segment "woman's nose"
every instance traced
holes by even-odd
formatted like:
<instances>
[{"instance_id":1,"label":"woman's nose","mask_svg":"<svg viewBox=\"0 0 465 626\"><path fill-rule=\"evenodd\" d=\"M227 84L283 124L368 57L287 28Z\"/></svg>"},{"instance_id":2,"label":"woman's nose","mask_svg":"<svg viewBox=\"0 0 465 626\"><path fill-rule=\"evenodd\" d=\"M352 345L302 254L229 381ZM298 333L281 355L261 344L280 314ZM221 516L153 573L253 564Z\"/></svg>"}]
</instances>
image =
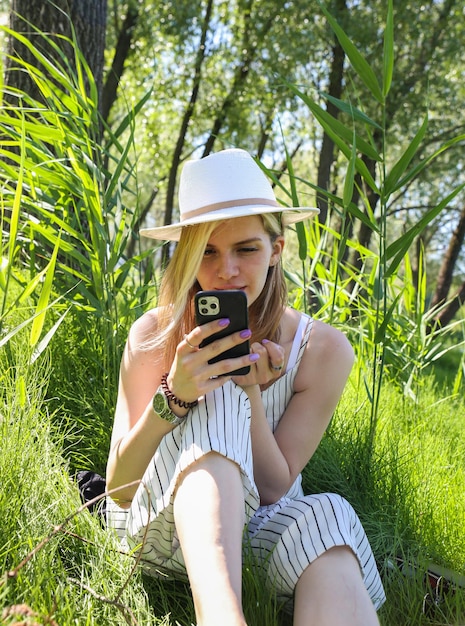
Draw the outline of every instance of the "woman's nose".
<instances>
[{"instance_id":1,"label":"woman's nose","mask_svg":"<svg viewBox=\"0 0 465 626\"><path fill-rule=\"evenodd\" d=\"M225 280L229 279L234 276L238 274L238 266L236 261L233 255L223 255L219 260L217 270L217 276Z\"/></svg>"}]
</instances>

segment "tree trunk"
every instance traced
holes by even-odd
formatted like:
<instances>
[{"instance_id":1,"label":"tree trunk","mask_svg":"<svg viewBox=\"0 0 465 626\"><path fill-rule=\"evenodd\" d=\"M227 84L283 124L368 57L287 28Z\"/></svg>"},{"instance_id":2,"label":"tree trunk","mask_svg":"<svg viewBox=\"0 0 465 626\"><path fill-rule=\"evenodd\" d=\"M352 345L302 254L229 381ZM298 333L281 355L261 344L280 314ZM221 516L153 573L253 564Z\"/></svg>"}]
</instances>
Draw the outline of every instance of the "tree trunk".
<instances>
[{"instance_id":1,"label":"tree trunk","mask_svg":"<svg viewBox=\"0 0 465 626\"><path fill-rule=\"evenodd\" d=\"M172 221L172 213L175 195L177 175L181 160L182 151L185 143L188 127L193 115L198 96L200 86L202 66L205 58L206 48L206 38L209 30L213 4L213 0L209 0L208 2L202 27L202 31L197 52L192 90L189 102L183 116L170 167L165 207L164 224L170 224ZM166 266L170 256L169 242L163 246L162 255L162 267Z\"/></svg>"},{"instance_id":2,"label":"tree trunk","mask_svg":"<svg viewBox=\"0 0 465 626\"><path fill-rule=\"evenodd\" d=\"M449 324L455 316L459 310L465 303L465 280L460 288L450 301L448 305L441 312L436 318L435 320L439 325L443 327Z\"/></svg>"},{"instance_id":3,"label":"tree trunk","mask_svg":"<svg viewBox=\"0 0 465 626\"><path fill-rule=\"evenodd\" d=\"M441 40L442 35L447 25L447 21L457 0L446 0L437 20L432 26L430 38L426 37L423 42L416 59L412 66L410 73L403 81L398 83L394 82L386 105L385 128L386 133L394 122L397 111L412 90L423 77L435 51ZM374 231L363 223L359 227L357 239L363 246L368 248ZM369 188L366 193L367 200L374 214L379 197ZM356 269L361 268L362 262L357 251L353 250L350 255L349 262ZM375 163L366 157L362 157L374 179L376 175ZM376 130L373 135L373 144L380 148L382 144L382 135ZM353 202L358 206L360 202L358 191L354 190ZM349 236L352 236L353 223L351 223ZM343 257L346 259L348 255Z\"/></svg>"},{"instance_id":4,"label":"tree trunk","mask_svg":"<svg viewBox=\"0 0 465 626\"><path fill-rule=\"evenodd\" d=\"M183 117L180 131L173 156L169 177L165 210L164 223L169 224L172 220L172 210L175 194L177 174L181 160L181 156L189 123L192 117L200 86L201 70L205 54L205 42L210 22L212 7L212 0L209 0L203 26L201 40L199 45L195 70L194 83L190 101ZM242 60L236 69L231 89L224 100L221 109L214 122L208 138L204 146L202 157L208 156L213 148L214 143L227 117L227 113L234 102L246 79L257 50L257 46L251 46L249 42L249 30L255 26L246 17L241 49L244 51ZM169 244L163 247L162 266L166 265L169 259ZM260 31L265 36L275 16L274 12ZM251 9L245 8L246 13Z\"/></svg>"},{"instance_id":5,"label":"tree trunk","mask_svg":"<svg viewBox=\"0 0 465 626\"><path fill-rule=\"evenodd\" d=\"M263 156L265 149L266 145L269 140L275 113L273 108L270 108L267 112L263 124L261 125L262 131L258 142L258 146L256 152L256 156L261 160Z\"/></svg>"},{"instance_id":6,"label":"tree trunk","mask_svg":"<svg viewBox=\"0 0 465 626\"><path fill-rule=\"evenodd\" d=\"M335 42L332 49L332 57L330 74L328 92L332 96L340 100L343 90L344 64L345 54L343 48L335 36ZM331 177L331 169L335 158L334 141L324 132L319 159L317 178L318 187L324 190L328 190L330 185ZM320 210L318 219L322 224L326 223L328 208L328 199L321 193L317 198L317 205ZM338 117L339 111L333 103L328 100L326 110L334 118ZM338 0L337 5L337 15L341 14L348 9L345 0Z\"/></svg>"},{"instance_id":7,"label":"tree trunk","mask_svg":"<svg viewBox=\"0 0 465 626\"><path fill-rule=\"evenodd\" d=\"M212 150L215 142L227 118L229 111L236 101L243 88L258 51L261 49L261 45L273 23L276 16L280 11L279 6L273 7L273 10L266 21L261 25L258 31L257 26L250 18L252 1L248 0L247 4L244 8L244 27L240 49L242 50L242 57L240 62L235 69L234 76L229 92L226 96L213 124L208 138L205 143L202 157L208 156ZM255 44L250 44L250 33L253 28L255 36Z\"/></svg>"},{"instance_id":8,"label":"tree trunk","mask_svg":"<svg viewBox=\"0 0 465 626\"><path fill-rule=\"evenodd\" d=\"M102 90L101 107L100 107L103 120L107 122L111 108L116 100L118 86L122 77L124 69L124 65L127 59L133 39L134 31L139 19L141 5L139 0L136 2L130 2L128 7L126 16L118 36L111 67Z\"/></svg>"},{"instance_id":9,"label":"tree trunk","mask_svg":"<svg viewBox=\"0 0 465 626\"><path fill-rule=\"evenodd\" d=\"M152 191L148 200L141 211L134 225L132 234L128 244L126 248L125 253L126 258L132 258L135 254L136 244L140 239L134 235L139 229L141 224L143 224L149 213L153 203L158 195L159 189L158 187L154 187Z\"/></svg>"},{"instance_id":10,"label":"tree trunk","mask_svg":"<svg viewBox=\"0 0 465 626\"><path fill-rule=\"evenodd\" d=\"M10 28L32 42L36 50L41 52L49 62L66 70L75 71L75 48L72 43L76 45L85 59L93 75L98 92L99 103L102 83L105 43L107 0L15 0L11 0ZM37 60L28 47L24 45L14 36L10 36L8 43L8 56L5 68L5 100L9 102L14 109L18 104L18 98L13 89L26 94L39 103L44 101L32 77L33 71L25 71L24 66L19 63L20 59L45 74L47 70L46 65ZM89 226L86 215L82 214L77 219L80 231L88 238ZM48 242L44 242L44 251L48 246ZM53 76L46 76L52 82ZM70 215L74 209L70 206Z\"/></svg>"},{"instance_id":11,"label":"tree trunk","mask_svg":"<svg viewBox=\"0 0 465 626\"><path fill-rule=\"evenodd\" d=\"M443 259L436 284L436 288L431 301L430 307L432 308L446 301L451 288L455 266L465 239L465 205L461 212L458 223L450 239L448 247ZM457 308L455 312L459 309ZM443 312L441 316L445 313Z\"/></svg>"},{"instance_id":12,"label":"tree trunk","mask_svg":"<svg viewBox=\"0 0 465 626\"><path fill-rule=\"evenodd\" d=\"M52 3L46 0L11 0L10 28L33 41L35 46L49 58L62 65L61 59L49 44L38 33L36 29L48 35L72 63L74 54L71 46L57 36L63 35L73 40L71 24L74 28L77 45L83 54L93 74L100 96L102 88L107 7L107 0L56 0ZM11 36L8 43L8 58L6 64L5 83L26 93L40 101L40 95L29 73L18 70L14 58L21 58L33 66L37 66L37 62L31 52Z\"/></svg>"},{"instance_id":13,"label":"tree trunk","mask_svg":"<svg viewBox=\"0 0 465 626\"><path fill-rule=\"evenodd\" d=\"M364 247L369 248L374 229L363 222L360 222L357 238L358 242ZM361 270L363 264L363 260L357 250L347 248L344 252L344 260L348 260L349 265L355 270ZM374 216L379 197L371 188L365 189L366 199ZM376 176L376 162L364 155L362 159L373 178ZM349 226L348 237L352 237L354 221L351 215L347 217L350 221ZM354 191L353 201L356 205L360 200L360 193L355 186ZM356 281L352 280L350 284L347 288L349 292L356 287ZM358 185L363 186L361 178L357 173ZM365 207L364 212L368 218L368 213Z\"/></svg>"}]
</instances>

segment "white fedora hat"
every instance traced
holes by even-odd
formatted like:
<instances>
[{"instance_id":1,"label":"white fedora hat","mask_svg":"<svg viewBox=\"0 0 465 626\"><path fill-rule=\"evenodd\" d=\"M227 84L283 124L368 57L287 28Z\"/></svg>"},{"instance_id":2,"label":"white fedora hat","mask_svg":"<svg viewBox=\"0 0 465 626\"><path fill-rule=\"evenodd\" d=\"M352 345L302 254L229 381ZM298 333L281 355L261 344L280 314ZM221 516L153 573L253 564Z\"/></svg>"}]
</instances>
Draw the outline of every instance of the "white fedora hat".
<instances>
[{"instance_id":1,"label":"white fedora hat","mask_svg":"<svg viewBox=\"0 0 465 626\"><path fill-rule=\"evenodd\" d=\"M282 223L286 226L312 217L320 211L316 208L306 207L283 207L277 201L270 183L258 165L246 151L238 149L228 149L210 155L202 159L187 161L184 166L180 177L179 196L180 222L165 226L141 229L140 234L149 238L178 241L183 228L200 223L223 220L252 215L260 215L266 213L282 213Z\"/></svg>"}]
</instances>

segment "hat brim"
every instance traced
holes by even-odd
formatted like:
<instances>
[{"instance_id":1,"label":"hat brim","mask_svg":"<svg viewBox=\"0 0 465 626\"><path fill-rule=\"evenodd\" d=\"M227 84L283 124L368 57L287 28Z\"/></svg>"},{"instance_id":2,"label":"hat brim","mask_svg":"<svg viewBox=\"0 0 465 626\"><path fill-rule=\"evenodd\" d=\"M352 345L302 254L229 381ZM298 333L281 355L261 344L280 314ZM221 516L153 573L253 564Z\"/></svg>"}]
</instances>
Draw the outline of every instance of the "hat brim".
<instances>
[{"instance_id":1,"label":"hat brim","mask_svg":"<svg viewBox=\"0 0 465 626\"><path fill-rule=\"evenodd\" d=\"M220 221L254 215L261 215L267 213L281 213L283 226L287 226L305 220L310 219L320 212L318 208L306 207L274 207L267 205L247 205L238 207L230 207L207 213L170 225L159 227L141 229L139 234L145 237L155 239L173 241L179 241L181 234L183 228L197 224L215 221Z\"/></svg>"}]
</instances>

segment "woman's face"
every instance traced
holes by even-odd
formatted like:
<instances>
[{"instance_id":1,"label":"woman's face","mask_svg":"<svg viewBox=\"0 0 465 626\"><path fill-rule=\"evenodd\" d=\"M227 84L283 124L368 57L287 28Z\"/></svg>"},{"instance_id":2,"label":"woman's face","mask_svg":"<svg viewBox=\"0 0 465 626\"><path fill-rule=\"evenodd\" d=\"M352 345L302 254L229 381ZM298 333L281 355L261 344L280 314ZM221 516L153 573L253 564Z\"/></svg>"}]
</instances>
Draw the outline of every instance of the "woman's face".
<instances>
[{"instance_id":1,"label":"woman's face","mask_svg":"<svg viewBox=\"0 0 465 626\"><path fill-rule=\"evenodd\" d=\"M269 267L274 265L279 261L284 244L284 238L279 236L272 242L269 234L265 231L262 220L259 216L247 216L224 221L215 229L209 239L197 277L202 290L214 290L237 289L243 290L247 296L249 306L256 300L264 287Z\"/></svg>"}]
</instances>

